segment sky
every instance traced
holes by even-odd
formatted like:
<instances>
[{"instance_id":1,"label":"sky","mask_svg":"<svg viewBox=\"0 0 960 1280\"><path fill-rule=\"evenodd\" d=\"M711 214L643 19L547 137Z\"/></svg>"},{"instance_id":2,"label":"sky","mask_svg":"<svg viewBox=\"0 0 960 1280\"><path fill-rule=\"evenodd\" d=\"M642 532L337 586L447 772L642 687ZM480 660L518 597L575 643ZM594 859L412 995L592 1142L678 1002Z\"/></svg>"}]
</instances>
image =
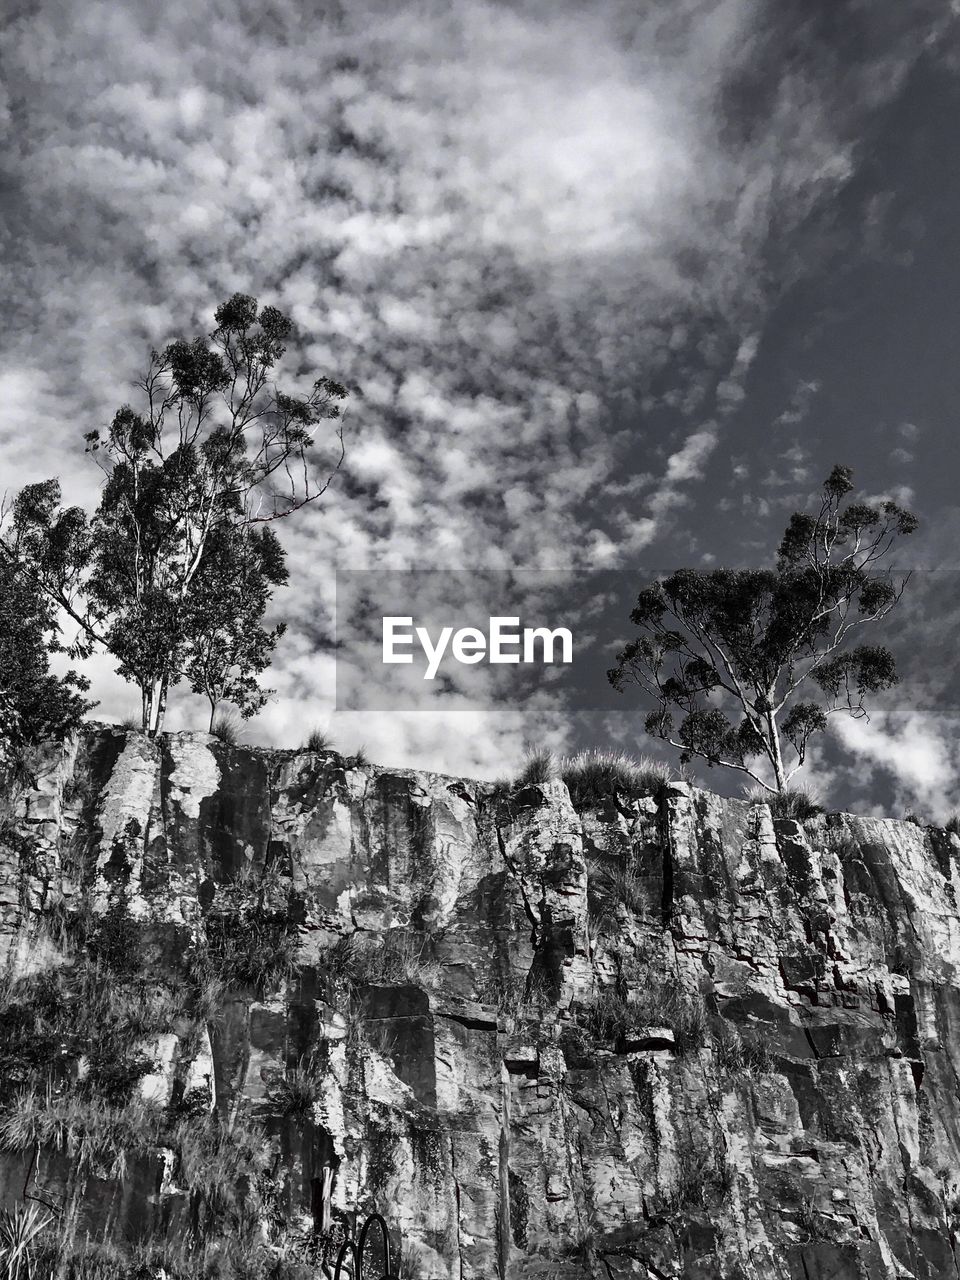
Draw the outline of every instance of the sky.
<instances>
[{"instance_id":1,"label":"sky","mask_svg":"<svg viewBox=\"0 0 960 1280\"><path fill-rule=\"evenodd\" d=\"M291 362L349 384L346 464L323 502L283 522L292 582L274 601L289 626L268 678L275 696L245 732L248 741L295 746L313 726L385 763L491 777L513 769L530 741L565 751L607 743L648 752L638 703L580 718L548 694L523 704L466 705L455 688L424 711L335 710L335 573L355 570L617 570L638 588L658 569L766 563L792 510L807 505L836 461L852 466L864 497L891 496L922 516L902 563L953 571L960 513L956 496L960 179L954 133L960 98L959 6L946 0L595 0L394 0L310 5L289 0L171 0L166 4L12 0L0 36L0 256L5 306L0 321L0 490L57 474L69 501L94 506L101 477L83 453L83 433L110 420L153 344L211 328L214 307L237 289L288 311L298 327ZM960 806L956 709L948 695L950 645L938 644L919 697L915 680L880 700L869 722L838 722L807 770L828 803L897 815L912 809L941 818ZM88 663L102 719L120 718L138 703L102 655ZM185 695L173 698L168 727L200 726L204 709ZM949 627L949 611L914 626L918 644Z\"/></svg>"}]
</instances>

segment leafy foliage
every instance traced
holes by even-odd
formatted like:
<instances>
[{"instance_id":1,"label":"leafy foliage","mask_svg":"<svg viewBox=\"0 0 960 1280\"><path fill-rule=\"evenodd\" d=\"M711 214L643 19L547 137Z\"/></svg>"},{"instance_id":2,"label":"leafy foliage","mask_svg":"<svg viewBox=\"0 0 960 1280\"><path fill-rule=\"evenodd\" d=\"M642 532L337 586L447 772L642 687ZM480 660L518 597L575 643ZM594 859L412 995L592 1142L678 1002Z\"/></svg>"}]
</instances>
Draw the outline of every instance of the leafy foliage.
<instances>
[{"instance_id":1,"label":"leafy foliage","mask_svg":"<svg viewBox=\"0 0 960 1280\"><path fill-rule=\"evenodd\" d=\"M107 476L98 508L90 519L80 508L62 508L57 480L28 485L15 499L0 552L80 628L71 653L84 657L100 646L115 658L119 673L140 688L143 728L154 734L161 727L169 688L182 678L212 703L230 699L246 717L264 701L255 679L265 668L282 629L266 630L261 623L271 589L287 579L282 550L268 525L322 496L331 480L315 481L310 451L320 422L338 418L346 388L326 377L318 378L304 396L278 390L272 375L292 331L291 321L275 308L238 293L216 309L216 326L208 339L178 340L151 354L146 372L138 384L143 407L122 406L105 432L89 431L84 440ZM334 471L343 459L342 427L335 432L339 454Z\"/></svg>"},{"instance_id":2,"label":"leafy foliage","mask_svg":"<svg viewBox=\"0 0 960 1280\"><path fill-rule=\"evenodd\" d=\"M781 791L804 762L809 738L826 727L828 715L840 711L863 718L865 697L896 683L894 656L882 646L847 643L859 628L881 620L899 600L907 578L895 583L876 567L898 538L916 530L917 518L888 500L878 505L843 501L853 489L851 470L837 465L825 482L818 514L795 513L781 541L775 569L679 570L641 590L631 617L640 634L623 648L607 677L617 689L636 682L656 703L644 722L649 733L680 749L683 762L695 757L745 772L770 791Z\"/></svg>"},{"instance_id":3,"label":"leafy foliage","mask_svg":"<svg viewBox=\"0 0 960 1280\"><path fill-rule=\"evenodd\" d=\"M49 653L58 649L53 608L19 567L0 557L0 778L5 772L16 781L26 781L31 756L45 741L63 741L76 727L93 704L83 697L89 682L72 672L60 678L49 671Z\"/></svg>"},{"instance_id":4,"label":"leafy foliage","mask_svg":"<svg viewBox=\"0 0 960 1280\"><path fill-rule=\"evenodd\" d=\"M17 1203L12 1210L4 1210L0 1216L0 1265L6 1280L29 1280L36 1275L35 1258L38 1238L55 1221L46 1209L35 1203Z\"/></svg>"},{"instance_id":5,"label":"leafy foliage","mask_svg":"<svg viewBox=\"0 0 960 1280\"><path fill-rule=\"evenodd\" d=\"M208 547L192 585L185 623L183 674L194 693L205 696L210 706L212 732L218 704L231 701L245 720L262 708L270 694L259 685L256 677L265 671L278 641L286 629L283 623L268 631L262 624L273 587L284 584L288 578L282 549L272 529L241 529L225 525L211 532Z\"/></svg>"}]
</instances>

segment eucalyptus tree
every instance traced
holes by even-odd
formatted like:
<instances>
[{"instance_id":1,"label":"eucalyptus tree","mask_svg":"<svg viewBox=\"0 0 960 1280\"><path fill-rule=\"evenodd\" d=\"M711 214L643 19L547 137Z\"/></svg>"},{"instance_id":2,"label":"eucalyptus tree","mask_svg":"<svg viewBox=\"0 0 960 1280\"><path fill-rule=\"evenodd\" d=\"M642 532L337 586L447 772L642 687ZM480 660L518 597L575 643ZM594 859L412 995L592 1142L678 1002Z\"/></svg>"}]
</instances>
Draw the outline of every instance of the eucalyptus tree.
<instances>
[{"instance_id":1,"label":"eucalyptus tree","mask_svg":"<svg viewBox=\"0 0 960 1280\"><path fill-rule=\"evenodd\" d=\"M79 507L62 508L59 481L48 480L23 488L7 513L0 549L9 563L16 563L78 630L69 652L80 659L101 648L114 657L119 673L140 689L143 728L153 735L161 728L170 687L184 677L208 696L238 697L244 715L257 701L250 682L265 666L279 633L263 631L259 624L272 586L283 580L283 551L265 527L320 499L344 458L341 404L348 392L339 382L321 375L301 394L280 389L274 376L293 326L283 312L237 293L215 310L215 328L207 338L179 339L151 352L144 376L137 382L138 406L122 405L106 430L85 433L86 447L106 473L99 503L91 518ZM333 424L325 458L317 458L318 430L325 421ZM240 636L251 625L258 628L245 645Z\"/></svg>"},{"instance_id":2,"label":"eucalyptus tree","mask_svg":"<svg viewBox=\"0 0 960 1280\"><path fill-rule=\"evenodd\" d=\"M607 677L618 690L636 684L654 703L645 721L646 732L680 749L684 762L694 757L743 772L772 792L782 791L804 762L811 737L827 728L829 716L838 713L864 718L867 697L898 682L894 656L885 646L856 642L862 630L882 620L900 599L910 574L893 575L882 564L897 540L918 528L917 517L890 501L875 503L847 501L854 488L851 469L837 465L823 485L818 511L794 514L781 540L774 569L681 569L642 589L630 617L639 633L623 647Z\"/></svg>"}]
</instances>

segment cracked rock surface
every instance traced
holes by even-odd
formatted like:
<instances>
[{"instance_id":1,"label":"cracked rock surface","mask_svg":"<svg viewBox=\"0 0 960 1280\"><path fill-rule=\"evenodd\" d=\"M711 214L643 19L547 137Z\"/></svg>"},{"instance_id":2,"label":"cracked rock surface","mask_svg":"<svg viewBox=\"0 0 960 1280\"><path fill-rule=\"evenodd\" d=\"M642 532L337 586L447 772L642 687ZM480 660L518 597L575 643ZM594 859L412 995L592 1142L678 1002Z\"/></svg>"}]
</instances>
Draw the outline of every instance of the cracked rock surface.
<instances>
[{"instance_id":1,"label":"cracked rock surface","mask_svg":"<svg viewBox=\"0 0 960 1280\"><path fill-rule=\"evenodd\" d=\"M578 813L560 780L503 793L469 780L355 764L333 753L271 751L227 745L206 734L144 735L93 725L48 769L0 846L0 928L9 963L27 993L96 951L99 973L126 983L134 967L167 985L172 1012L135 1046L144 1065L130 1095L154 1128L124 1160L81 1169L75 1143L2 1139L0 1174L4 1208L37 1194L84 1233L128 1242L183 1231L196 1210L183 1126L257 1126L259 1239L279 1257L294 1254L322 1275L356 1213L383 1212L414 1274L426 1278L833 1280L960 1277L956 1233L960 1220L960 838L910 823L830 813L804 823L773 820L769 809L672 783L655 796L611 797ZM54 1093L88 1098L97 1054L65 1039L47 1051ZM8 1111L39 1078L35 1064L3 1088ZM176 1004L199 972L219 979Z\"/></svg>"}]
</instances>

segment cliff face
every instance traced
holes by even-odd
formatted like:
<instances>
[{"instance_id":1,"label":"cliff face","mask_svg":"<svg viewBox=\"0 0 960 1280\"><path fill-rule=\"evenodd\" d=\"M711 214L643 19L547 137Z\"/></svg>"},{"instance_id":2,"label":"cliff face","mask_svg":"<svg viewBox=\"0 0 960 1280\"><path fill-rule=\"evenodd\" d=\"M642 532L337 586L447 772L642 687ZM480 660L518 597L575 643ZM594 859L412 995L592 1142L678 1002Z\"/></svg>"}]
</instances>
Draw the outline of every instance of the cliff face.
<instances>
[{"instance_id":1,"label":"cliff face","mask_svg":"<svg viewBox=\"0 0 960 1280\"><path fill-rule=\"evenodd\" d=\"M404 1243L406 1273L423 1277L702 1277L807 1280L960 1276L955 1232L960 1221L960 839L907 823L829 814L802 825L677 783L648 798L609 797L578 813L559 780L500 795L483 783L361 766L335 755L238 749L198 733L161 738L92 727L28 801L17 833L7 827L2 900L6 944L19 978L3 990L0 1186L8 1210L26 1198L42 1206L62 1274L85 1274L77 1257L97 1257L98 1275L171 1275L320 1275L357 1211L381 1210Z\"/></svg>"}]
</instances>

